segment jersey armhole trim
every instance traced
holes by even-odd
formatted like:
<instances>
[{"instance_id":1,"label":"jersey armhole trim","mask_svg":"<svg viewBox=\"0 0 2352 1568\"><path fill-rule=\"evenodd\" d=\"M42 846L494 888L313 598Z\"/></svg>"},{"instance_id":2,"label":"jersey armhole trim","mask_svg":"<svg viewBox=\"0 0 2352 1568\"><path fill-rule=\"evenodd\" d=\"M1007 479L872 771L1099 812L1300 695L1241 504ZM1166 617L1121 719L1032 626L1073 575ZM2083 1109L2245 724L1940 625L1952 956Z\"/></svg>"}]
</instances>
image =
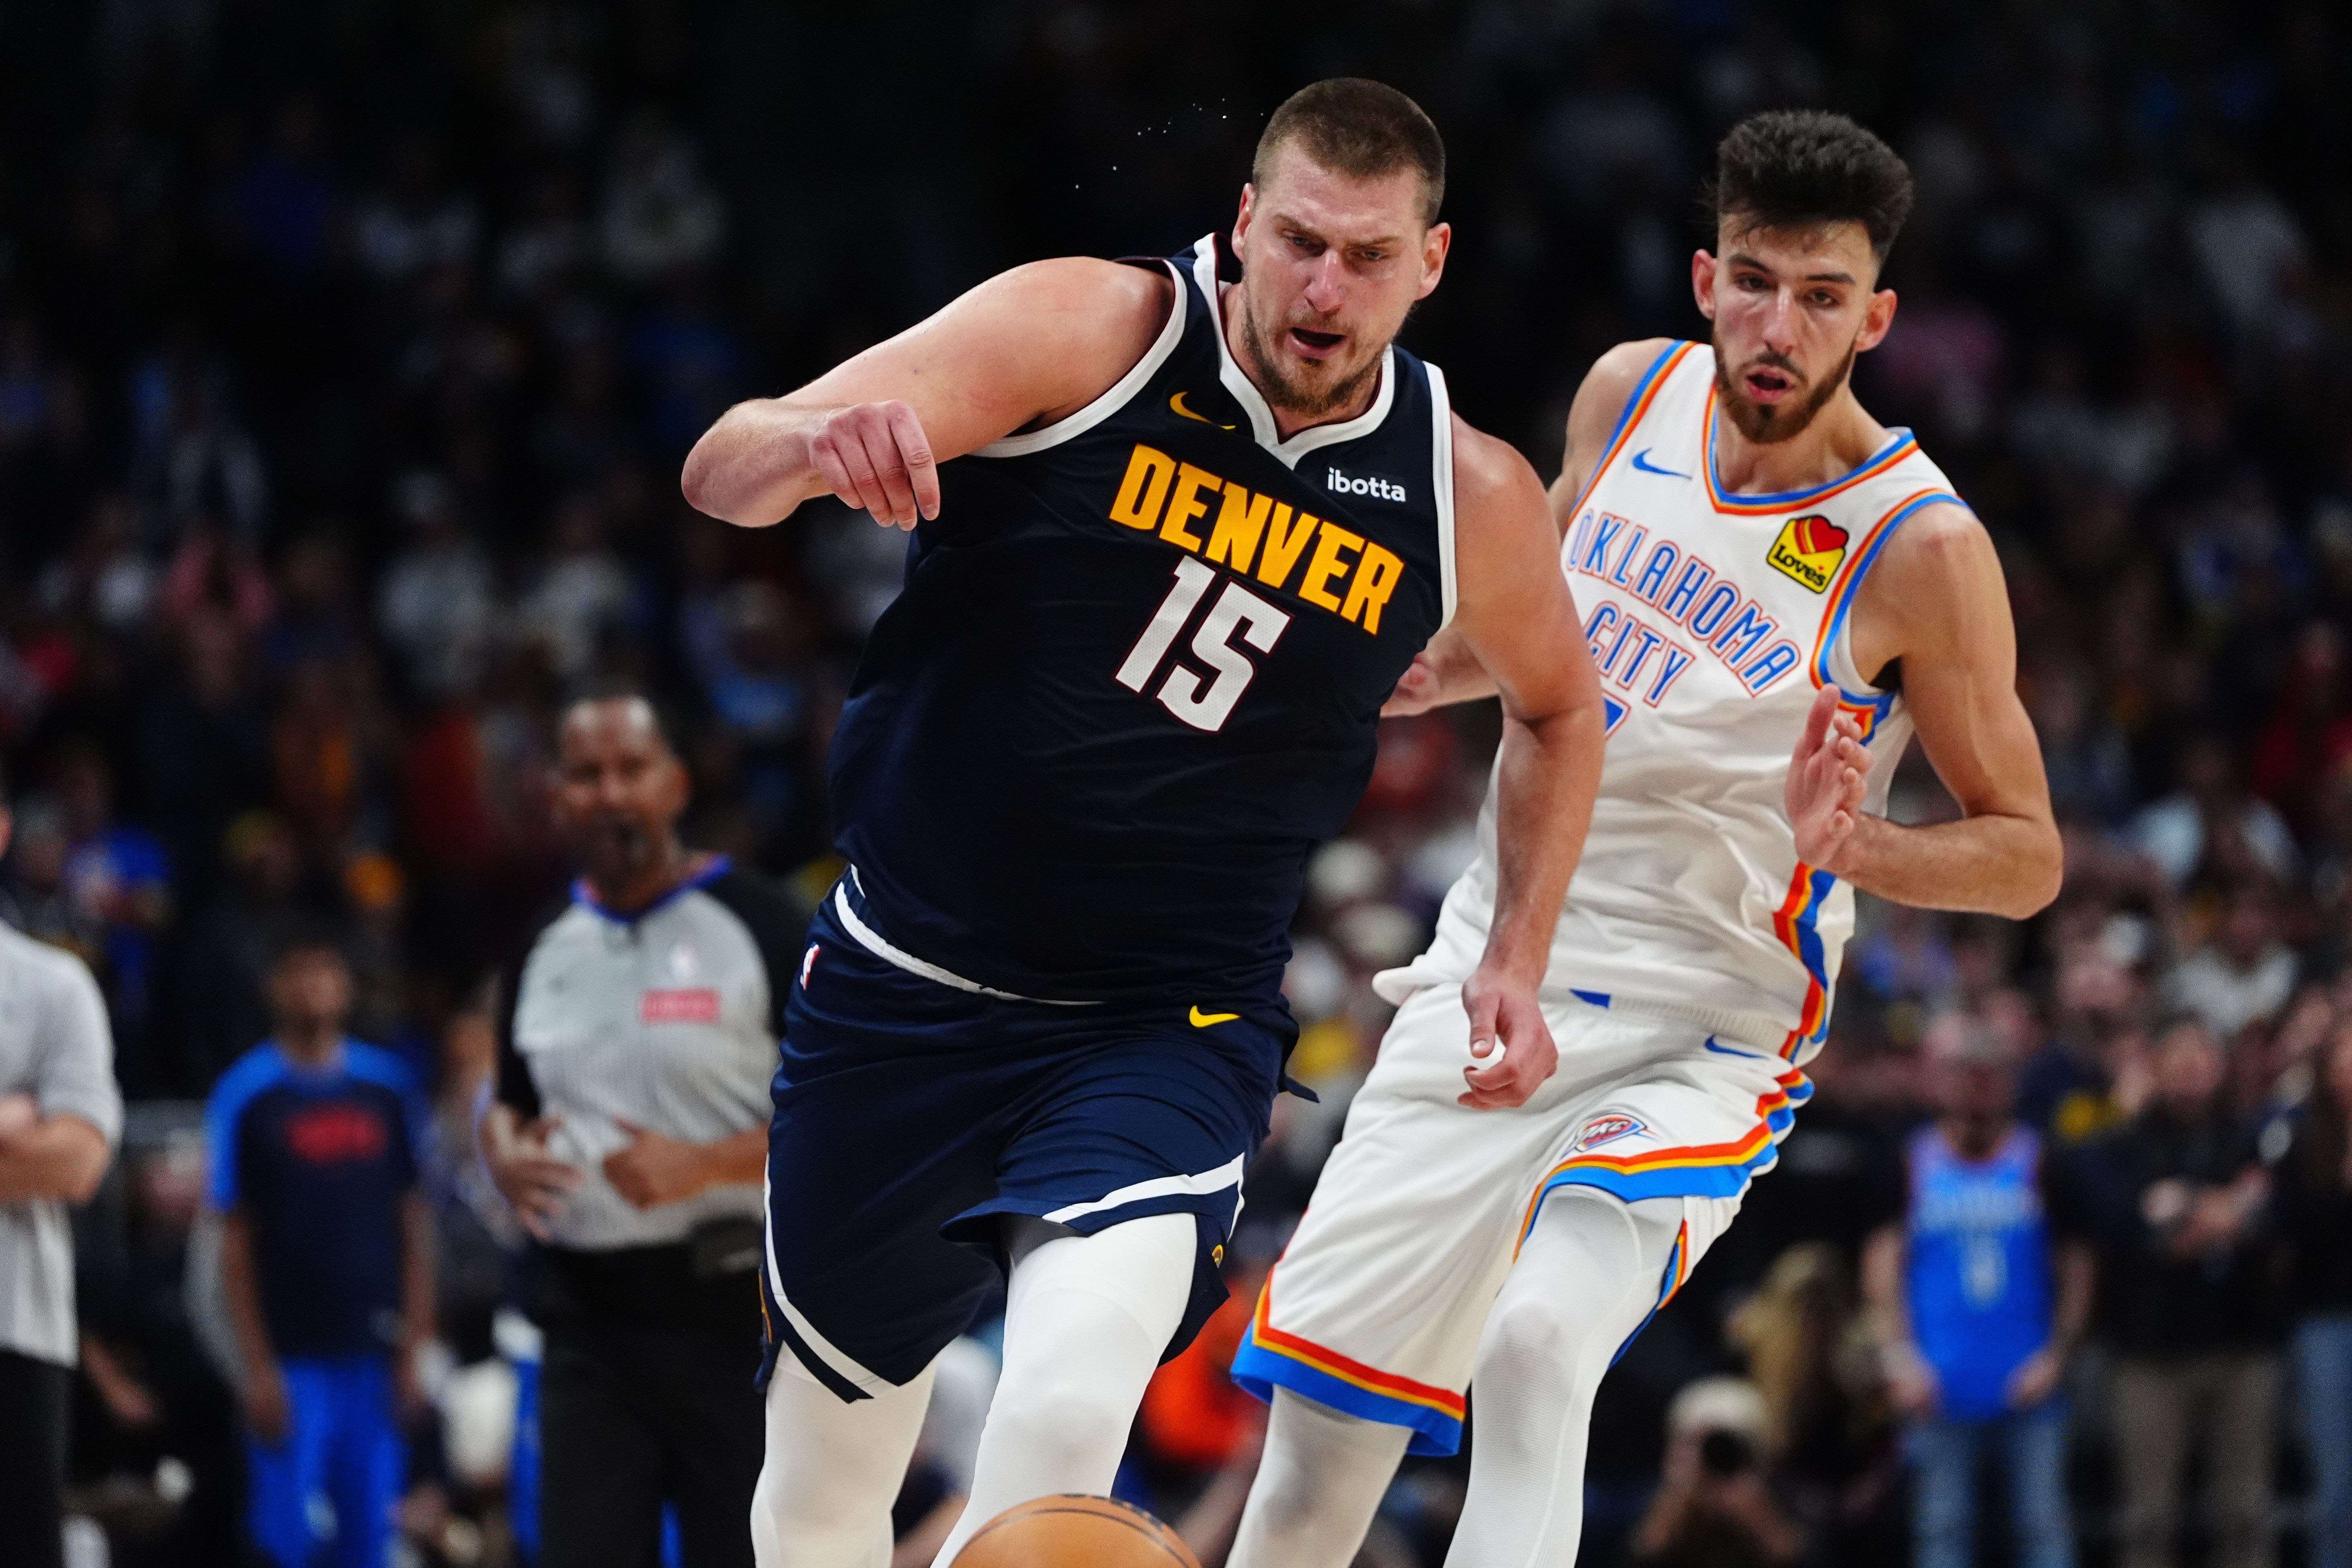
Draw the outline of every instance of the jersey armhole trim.
<instances>
[{"instance_id":1,"label":"jersey armhole trim","mask_svg":"<svg viewBox=\"0 0 2352 1568\"><path fill-rule=\"evenodd\" d=\"M1450 401L1444 374L1437 365L1423 363L1432 405L1433 472L1437 547L1440 567L1442 607L1439 630L1443 630L1454 617L1458 602L1454 501Z\"/></svg>"},{"instance_id":2,"label":"jersey armhole trim","mask_svg":"<svg viewBox=\"0 0 2352 1568\"><path fill-rule=\"evenodd\" d=\"M978 448L972 456L994 458L1021 457L1055 447L1086 433L1123 408L1145 385L1171 355L1183 334L1187 315L1184 280L1171 263L1161 262L1172 284L1174 296L1166 322L1141 358L1112 386L1076 412L1039 429L1003 437Z\"/></svg>"},{"instance_id":3,"label":"jersey armhole trim","mask_svg":"<svg viewBox=\"0 0 2352 1568\"><path fill-rule=\"evenodd\" d=\"M1611 464L1616 458L1685 355L1699 345L1686 340L1673 342L1651 364L1626 401L1610 439L1567 514L1570 528Z\"/></svg>"},{"instance_id":4,"label":"jersey armhole trim","mask_svg":"<svg viewBox=\"0 0 2352 1568\"><path fill-rule=\"evenodd\" d=\"M1832 591L1832 602L1822 623L1810 670L1816 689L1834 684L1850 701L1874 709L1875 717L1882 720L1892 708L1897 693L1882 689L1864 679L1854 664L1846 639L1846 627L1864 580L1893 536L1909 518L1928 506L1946 502L1969 510L1956 493L1937 487L1911 493L1888 511L1870 531L1843 579Z\"/></svg>"}]
</instances>

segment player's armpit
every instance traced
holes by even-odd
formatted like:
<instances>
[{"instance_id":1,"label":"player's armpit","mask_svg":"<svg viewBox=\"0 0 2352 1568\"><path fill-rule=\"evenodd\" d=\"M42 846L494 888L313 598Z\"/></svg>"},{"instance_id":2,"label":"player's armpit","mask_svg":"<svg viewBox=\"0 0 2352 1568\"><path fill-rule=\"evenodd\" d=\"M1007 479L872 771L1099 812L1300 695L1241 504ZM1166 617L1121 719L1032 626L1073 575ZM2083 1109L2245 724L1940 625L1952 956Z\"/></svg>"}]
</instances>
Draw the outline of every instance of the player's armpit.
<instances>
[{"instance_id":1,"label":"player's armpit","mask_svg":"<svg viewBox=\"0 0 2352 1568\"><path fill-rule=\"evenodd\" d=\"M1824 867L1875 895L1918 906L2027 917L2055 899L2063 875L2063 857L2037 738L2016 690L2015 636L2000 565L1989 536L1972 514L1958 504L1938 504L1908 520L1873 567L1858 595L1852 645L1857 668L1875 675L1899 666L1903 694L1927 758L1965 814L1962 821L1906 829L1877 817L1862 817L1839 867Z\"/></svg>"},{"instance_id":2,"label":"player's armpit","mask_svg":"<svg viewBox=\"0 0 2352 1568\"><path fill-rule=\"evenodd\" d=\"M1563 572L1540 486L1527 461L1509 445L1474 429L1456 416L1454 424L1458 604L1454 627L1462 649L1486 671L1503 698L1507 717L1527 722L1588 710L1597 725L1601 709L1598 681Z\"/></svg>"},{"instance_id":3,"label":"player's armpit","mask_svg":"<svg viewBox=\"0 0 2352 1568\"><path fill-rule=\"evenodd\" d=\"M689 453L680 479L686 500L708 514L749 526L772 524L812 496L830 491L883 521L907 524L937 512L936 466L1011 434L1076 413L1112 386L1147 353L1173 307L1173 283L1166 273L1093 258L1067 258L1026 264L985 281L931 316L784 396L740 403L721 416Z\"/></svg>"},{"instance_id":4,"label":"player's armpit","mask_svg":"<svg viewBox=\"0 0 2352 1568\"><path fill-rule=\"evenodd\" d=\"M1497 904L1486 961L1538 979L1597 795L1605 731L1598 681L1559 562L1557 542L1538 483L1525 459L1507 446L1455 420L1454 430L1458 605L1454 625L1470 654L1494 679L1507 720L1497 774Z\"/></svg>"},{"instance_id":5,"label":"player's armpit","mask_svg":"<svg viewBox=\"0 0 2352 1568\"><path fill-rule=\"evenodd\" d=\"M1573 521L1573 510L1602 458L1622 416L1644 377L1674 343L1674 340L1660 338L1620 343L1598 357L1581 382L1568 416L1561 469L1548 493L1558 537L1564 540Z\"/></svg>"},{"instance_id":6,"label":"player's armpit","mask_svg":"<svg viewBox=\"0 0 2352 1568\"><path fill-rule=\"evenodd\" d=\"M1497 692L1494 679L1478 662L1463 635L1452 626L1442 629L1418 655L1381 711L1383 717L1409 717L1441 707L1493 696Z\"/></svg>"}]
</instances>

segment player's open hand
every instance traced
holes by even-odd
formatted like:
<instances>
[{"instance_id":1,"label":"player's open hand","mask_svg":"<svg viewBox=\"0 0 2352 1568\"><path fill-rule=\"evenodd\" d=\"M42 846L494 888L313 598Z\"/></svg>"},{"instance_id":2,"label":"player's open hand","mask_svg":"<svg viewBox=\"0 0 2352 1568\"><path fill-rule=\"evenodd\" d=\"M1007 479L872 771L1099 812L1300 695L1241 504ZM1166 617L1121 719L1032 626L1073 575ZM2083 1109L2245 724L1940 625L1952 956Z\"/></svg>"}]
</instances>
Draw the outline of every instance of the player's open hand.
<instances>
[{"instance_id":1,"label":"player's open hand","mask_svg":"<svg viewBox=\"0 0 2352 1568\"><path fill-rule=\"evenodd\" d=\"M1464 1068L1468 1089L1458 1098L1458 1103L1481 1110L1522 1106L1558 1069L1558 1051L1538 1002L1533 984L1483 966L1464 987L1463 1003L1471 1023L1470 1053L1486 1064Z\"/></svg>"},{"instance_id":2,"label":"player's open hand","mask_svg":"<svg viewBox=\"0 0 2352 1568\"><path fill-rule=\"evenodd\" d=\"M1798 858L1805 865L1835 874L1844 871L1843 857L1853 838L1862 813L1869 760L1857 722L1839 707L1839 688L1825 685L1817 696L1792 758L1785 786L1785 804L1794 832Z\"/></svg>"},{"instance_id":3,"label":"player's open hand","mask_svg":"<svg viewBox=\"0 0 2352 1568\"><path fill-rule=\"evenodd\" d=\"M891 400L843 406L827 412L808 437L811 459L833 493L847 506L866 511L877 523L907 530L940 515L940 495L937 467L929 442L916 412L905 402Z\"/></svg>"}]
</instances>

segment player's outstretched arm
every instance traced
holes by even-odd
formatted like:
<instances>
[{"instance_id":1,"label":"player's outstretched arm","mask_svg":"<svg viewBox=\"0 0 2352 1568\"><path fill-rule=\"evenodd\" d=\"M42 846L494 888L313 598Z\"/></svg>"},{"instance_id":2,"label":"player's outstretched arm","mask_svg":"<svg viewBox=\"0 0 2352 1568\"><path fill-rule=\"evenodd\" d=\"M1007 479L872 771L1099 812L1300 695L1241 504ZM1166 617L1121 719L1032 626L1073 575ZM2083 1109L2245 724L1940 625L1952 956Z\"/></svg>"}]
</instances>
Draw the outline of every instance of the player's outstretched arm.
<instances>
[{"instance_id":1,"label":"player's outstretched arm","mask_svg":"<svg viewBox=\"0 0 2352 1568\"><path fill-rule=\"evenodd\" d=\"M1910 827L1861 811L1864 756L1853 720L1838 710L1835 688L1823 689L1793 759L1785 792L1801 859L1880 897L1915 906L2026 918L2055 899L2063 875L2063 855L2036 735L2015 689L2015 637L2000 562L1982 526L1963 507L1945 502L1922 510L1894 537L1862 587L1853 632L1855 664L1867 672L1899 665L1903 689L1927 758L1965 814L1960 821Z\"/></svg>"},{"instance_id":2,"label":"player's outstretched arm","mask_svg":"<svg viewBox=\"0 0 2352 1568\"><path fill-rule=\"evenodd\" d=\"M1564 540L1573 521L1572 512L1606 451L1616 426L1645 374L1672 344L1672 340L1655 339L1618 344L1596 360L1580 384L1568 417L1561 470L1548 492L1559 540ZM1496 694L1496 683L1470 652L1461 633L1451 627L1439 634L1413 663L1383 711L1387 716L1402 716Z\"/></svg>"},{"instance_id":3,"label":"player's outstretched arm","mask_svg":"<svg viewBox=\"0 0 2352 1568\"><path fill-rule=\"evenodd\" d=\"M1172 284L1167 275L1094 258L1058 258L1019 267L979 285L927 320L857 355L792 395L739 404L721 416L689 452L680 479L683 494L699 510L743 526L771 525L815 495L829 492L882 523L908 529L940 513L937 465L1020 430L1052 422L1081 409L1117 383L1146 353L1172 307Z\"/></svg>"},{"instance_id":4,"label":"player's outstretched arm","mask_svg":"<svg viewBox=\"0 0 2352 1568\"><path fill-rule=\"evenodd\" d=\"M1468 1070L1464 1103L1486 1109L1522 1104L1557 1068L1556 1051L1536 1000L1566 894L1589 826L1599 781L1605 734L1598 680L1558 560L1558 543L1536 475L1517 451L1456 419L1454 426L1458 603L1454 623L1465 651L1490 676L1502 700L1505 725L1497 772L1497 900L1486 954L1463 995L1472 1021L1472 1053L1484 1058L1498 1038L1506 1048L1501 1062Z\"/></svg>"}]
</instances>

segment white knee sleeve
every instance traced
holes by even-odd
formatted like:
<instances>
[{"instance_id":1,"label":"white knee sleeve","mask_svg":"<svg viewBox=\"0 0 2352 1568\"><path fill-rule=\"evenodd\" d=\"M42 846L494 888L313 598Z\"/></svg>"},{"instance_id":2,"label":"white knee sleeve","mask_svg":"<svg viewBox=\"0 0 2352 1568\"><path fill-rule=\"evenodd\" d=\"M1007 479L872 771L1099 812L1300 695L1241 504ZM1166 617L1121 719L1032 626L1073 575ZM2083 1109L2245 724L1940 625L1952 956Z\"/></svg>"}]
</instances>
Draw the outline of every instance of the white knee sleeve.
<instances>
[{"instance_id":1,"label":"white knee sleeve","mask_svg":"<svg viewBox=\"0 0 2352 1568\"><path fill-rule=\"evenodd\" d=\"M1136 1219L1084 1237L1038 1221L1019 1221L1014 1229L1003 1371L985 1424L967 1510L936 1561L944 1568L978 1528L1006 1509L1037 1497L1064 1492L1108 1492L1146 1384L1182 1318L1192 1288L1197 1246L1197 1221L1188 1213Z\"/></svg>"},{"instance_id":2,"label":"white knee sleeve","mask_svg":"<svg viewBox=\"0 0 2352 1568\"><path fill-rule=\"evenodd\" d=\"M1408 1428L1344 1415L1284 1387L1276 1388L1263 1458L1244 1511L1227 1568L1346 1568L1353 1562L1411 1437Z\"/></svg>"},{"instance_id":3,"label":"white knee sleeve","mask_svg":"<svg viewBox=\"0 0 2352 1568\"><path fill-rule=\"evenodd\" d=\"M1551 1568L1574 1563L1580 1533L1586 1442L1594 1393L1619 1349L1654 1310L1684 1216L1682 1199L1658 1197L1632 1205L1578 1187L1551 1193L1492 1310L1476 1361L1472 1394L1475 1432L1465 1510L1446 1560L1449 1568Z\"/></svg>"},{"instance_id":4,"label":"white knee sleeve","mask_svg":"<svg viewBox=\"0 0 2352 1568\"><path fill-rule=\"evenodd\" d=\"M789 1352L781 1356L766 1396L766 1455L754 1495L751 1529L757 1568L888 1568L892 1544L890 1509L901 1487L929 1399L937 1363L908 1384L856 1402L845 1402L815 1381Z\"/></svg>"}]
</instances>

